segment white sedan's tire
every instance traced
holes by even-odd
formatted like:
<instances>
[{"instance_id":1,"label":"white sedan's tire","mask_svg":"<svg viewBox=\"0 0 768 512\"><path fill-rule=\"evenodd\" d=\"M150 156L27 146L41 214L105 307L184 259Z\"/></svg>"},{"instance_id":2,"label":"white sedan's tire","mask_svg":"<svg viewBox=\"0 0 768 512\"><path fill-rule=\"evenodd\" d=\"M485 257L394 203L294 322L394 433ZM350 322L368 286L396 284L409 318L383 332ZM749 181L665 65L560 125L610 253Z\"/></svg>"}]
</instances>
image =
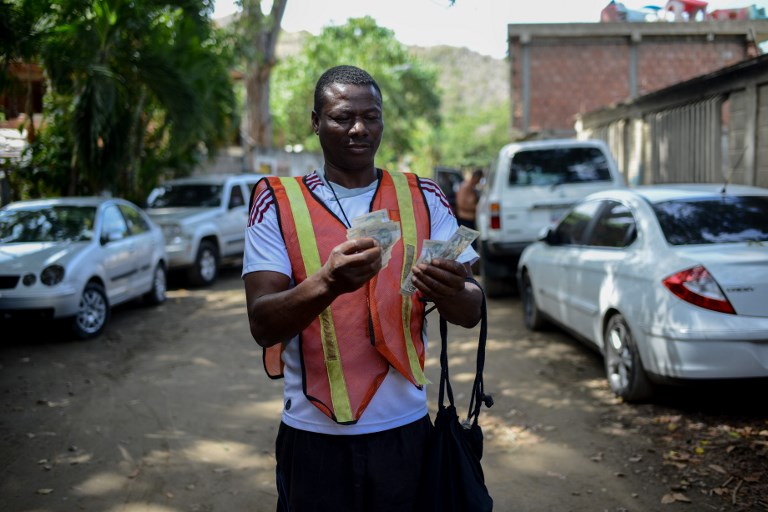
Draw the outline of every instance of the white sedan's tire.
<instances>
[{"instance_id":1,"label":"white sedan's tire","mask_svg":"<svg viewBox=\"0 0 768 512\"><path fill-rule=\"evenodd\" d=\"M72 329L75 336L82 340L94 338L102 333L108 322L110 315L110 307L108 298L104 287L97 283L93 282L89 282L85 287L80 299L78 311L72 320Z\"/></svg>"},{"instance_id":2,"label":"white sedan's tire","mask_svg":"<svg viewBox=\"0 0 768 512\"><path fill-rule=\"evenodd\" d=\"M628 402L641 402L650 398L653 393L653 388L644 368L635 342L628 325L621 314L615 314L608 321L604 335L604 362L607 378L610 386L615 395L622 398Z\"/></svg>"},{"instance_id":3,"label":"white sedan's tire","mask_svg":"<svg viewBox=\"0 0 768 512\"><path fill-rule=\"evenodd\" d=\"M539 330L544 326L545 322L543 315L536 303L533 287L529 274L526 271L522 276L520 293L521 297L524 321L526 327L530 330L534 331Z\"/></svg>"},{"instance_id":4,"label":"white sedan's tire","mask_svg":"<svg viewBox=\"0 0 768 512\"><path fill-rule=\"evenodd\" d=\"M149 305L157 305L165 302L167 289L167 274L165 269L162 264L158 264L155 269L153 276L152 287L143 297L144 302Z\"/></svg>"}]
</instances>

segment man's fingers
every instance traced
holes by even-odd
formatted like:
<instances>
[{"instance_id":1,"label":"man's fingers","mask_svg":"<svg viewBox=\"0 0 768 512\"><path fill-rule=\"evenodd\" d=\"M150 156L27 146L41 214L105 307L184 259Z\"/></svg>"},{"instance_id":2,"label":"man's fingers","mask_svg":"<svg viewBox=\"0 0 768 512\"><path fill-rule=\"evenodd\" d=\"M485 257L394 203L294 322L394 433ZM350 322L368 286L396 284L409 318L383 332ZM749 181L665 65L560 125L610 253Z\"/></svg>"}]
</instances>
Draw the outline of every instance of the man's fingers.
<instances>
[{"instance_id":1,"label":"man's fingers","mask_svg":"<svg viewBox=\"0 0 768 512\"><path fill-rule=\"evenodd\" d=\"M364 269L370 266L370 272L374 273L380 269L381 265L382 251L379 245L371 238L362 238L353 240L346 241L338 245L334 250L331 256L332 266L337 268L360 269Z\"/></svg>"},{"instance_id":2,"label":"man's fingers","mask_svg":"<svg viewBox=\"0 0 768 512\"><path fill-rule=\"evenodd\" d=\"M465 280L467 273L463 264L452 260L442 259L434 259L429 264L421 263L414 268L414 284L426 295L433 299L442 298L454 295L463 289Z\"/></svg>"},{"instance_id":3,"label":"man's fingers","mask_svg":"<svg viewBox=\"0 0 768 512\"><path fill-rule=\"evenodd\" d=\"M343 254L352 254L368 250L378 246L376 242L373 238L356 238L358 239L347 240L338 246L339 251Z\"/></svg>"},{"instance_id":4,"label":"man's fingers","mask_svg":"<svg viewBox=\"0 0 768 512\"><path fill-rule=\"evenodd\" d=\"M464 280L467 276L465 265L454 260L444 259L433 259L430 263L420 263L416 268L422 273L431 274L434 278L439 278L442 271L456 276Z\"/></svg>"}]
</instances>

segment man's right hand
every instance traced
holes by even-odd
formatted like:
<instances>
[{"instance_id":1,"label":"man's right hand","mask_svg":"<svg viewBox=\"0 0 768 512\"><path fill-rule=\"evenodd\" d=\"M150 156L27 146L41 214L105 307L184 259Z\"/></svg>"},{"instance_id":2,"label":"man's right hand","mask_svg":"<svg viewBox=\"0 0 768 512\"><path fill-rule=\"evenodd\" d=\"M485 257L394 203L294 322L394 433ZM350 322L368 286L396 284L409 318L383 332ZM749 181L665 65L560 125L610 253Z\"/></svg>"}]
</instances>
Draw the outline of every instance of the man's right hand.
<instances>
[{"instance_id":1,"label":"man's right hand","mask_svg":"<svg viewBox=\"0 0 768 512\"><path fill-rule=\"evenodd\" d=\"M382 249L373 238L360 238L346 241L333 248L329 257L321 271L323 278L332 294L339 295L357 290L375 276L382 269Z\"/></svg>"},{"instance_id":2,"label":"man's right hand","mask_svg":"<svg viewBox=\"0 0 768 512\"><path fill-rule=\"evenodd\" d=\"M244 276L248 314L252 337L262 346L267 347L286 341L295 336L308 325L340 295L357 290L375 276L382 267L382 251L373 238L361 238L344 242L333 248L328 260L319 271L314 273L296 287L290 288L290 277L279 272L263 271L252 272Z\"/></svg>"}]
</instances>

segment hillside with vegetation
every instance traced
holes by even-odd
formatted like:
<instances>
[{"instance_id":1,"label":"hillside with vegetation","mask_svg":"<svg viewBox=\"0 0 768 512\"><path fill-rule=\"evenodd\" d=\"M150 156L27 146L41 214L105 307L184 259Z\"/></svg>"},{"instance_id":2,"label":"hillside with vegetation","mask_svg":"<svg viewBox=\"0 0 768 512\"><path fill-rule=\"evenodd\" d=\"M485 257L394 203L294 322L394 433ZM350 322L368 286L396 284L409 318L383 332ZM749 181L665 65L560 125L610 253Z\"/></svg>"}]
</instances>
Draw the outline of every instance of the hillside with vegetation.
<instances>
[{"instance_id":1,"label":"hillside with vegetation","mask_svg":"<svg viewBox=\"0 0 768 512\"><path fill-rule=\"evenodd\" d=\"M443 116L451 112L494 109L507 106L510 93L509 82L509 67L506 59L499 59L482 55L466 48L441 45L432 47L410 46L409 51L413 56L437 71L441 98L441 112ZM299 53L305 40L309 36L309 32L282 32L278 41L277 54L278 58L285 58Z\"/></svg>"},{"instance_id":2,"label":"hillside with vegetation","mask_svg":"<svg viewBox=\"0 0 768 512\"><path fill-rule=\"evenodd\" d=\"M506 60L482 55L469 49L442 45L432 47L406 46L407 52L419 66L434 71L440 100L439 116L440 124L432 139L429 160L435 165L463 168L488 166L498 148L509 140L510 95L509 82L509 68ZM283 32L278 40L277 59L289 59L301 53L307 40L313 37L307 32Z\"/></svg>"},{"instance_id":3,"label":"hillside with vegetation","mask_svg":"<svg viewBox=\"0 0 768 512\"><path fill-rule=\"evenodd\" d=\"M459 111L485 110L507 105L510 93L509 84L509 68L506 60L498 59L482 55L468 49L448 46L421 47L413 46L408 50L420 60L437 69L439 78L438 82L441 88L442 108L443 113Z\"/></svg>"}]
</instances>

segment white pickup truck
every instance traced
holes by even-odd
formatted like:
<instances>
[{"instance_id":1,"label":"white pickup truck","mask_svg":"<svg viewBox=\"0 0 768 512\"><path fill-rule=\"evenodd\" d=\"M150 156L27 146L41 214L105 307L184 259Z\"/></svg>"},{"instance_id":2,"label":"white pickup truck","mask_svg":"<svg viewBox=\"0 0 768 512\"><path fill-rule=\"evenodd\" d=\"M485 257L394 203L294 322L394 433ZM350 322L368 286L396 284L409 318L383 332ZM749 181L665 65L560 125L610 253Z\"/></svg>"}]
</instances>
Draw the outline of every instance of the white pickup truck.
<instances>
[{"instance_id":1,"label":"white pickup truck","mask_svg":"<svg viewBox=\"0 0 768 512\"><path fill-rule=\"evenodd\" d=\"M231 174L227 175L212 175L189 177L168 181L152 191L147 200L147 213L163 229L170 270L183 269L187 271L190 283L199 286L208 286L216 280L221 265L224 261L242 258L244 247L244 238L248 214L248 206L251 190L264 175L258 174Z\"/></svg>"}]
</instances>

